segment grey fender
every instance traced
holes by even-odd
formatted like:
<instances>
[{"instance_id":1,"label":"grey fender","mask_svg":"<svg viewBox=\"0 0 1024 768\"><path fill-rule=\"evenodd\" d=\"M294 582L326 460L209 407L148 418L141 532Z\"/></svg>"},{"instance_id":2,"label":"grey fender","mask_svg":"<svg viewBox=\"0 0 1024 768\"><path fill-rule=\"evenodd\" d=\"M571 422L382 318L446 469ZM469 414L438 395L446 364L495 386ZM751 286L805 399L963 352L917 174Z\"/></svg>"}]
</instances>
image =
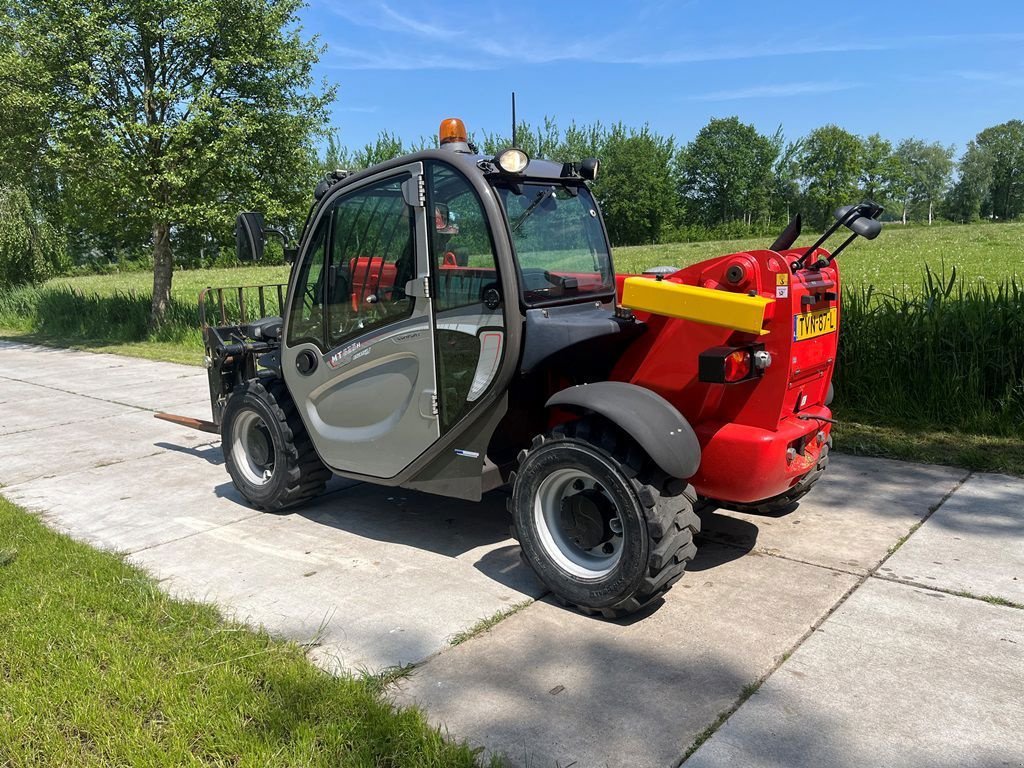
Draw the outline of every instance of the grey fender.
<instances>
[{"instance_id":1,"label":"grey fender","mask_svg":"<svg viewBox=\"0 0 1024 768\"><path fill-rule=\"evenodd\" d=\"M701 456L700 446L692 427L673 405L651 390L632 384L621 382L600 382L575 386L558 392L547 401L546 406L576 407L597 413L615 424L632 437L664 472L673 477L686 479L694 475L699 467Z\"/></svg>"},{"instance_id":2,"label":"grey fender","mask_svg":"<svg viewBox=\"0 0 1024 768\"><path fill-rule=\"evenodd\" d=\"M824 402L824 405L830 406L833 400L834 394L834 390L832 382L830 382Z\"/></svg>"}]
</instances>

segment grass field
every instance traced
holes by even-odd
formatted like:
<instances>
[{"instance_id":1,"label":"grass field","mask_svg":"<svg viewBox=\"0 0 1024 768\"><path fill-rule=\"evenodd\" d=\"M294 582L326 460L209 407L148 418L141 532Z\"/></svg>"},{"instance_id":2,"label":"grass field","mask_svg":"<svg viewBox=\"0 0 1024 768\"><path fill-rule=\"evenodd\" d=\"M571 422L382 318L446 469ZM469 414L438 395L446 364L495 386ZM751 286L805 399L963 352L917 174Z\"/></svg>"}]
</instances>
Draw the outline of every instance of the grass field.
<instances>
[{"instance_id":1,"label":"grass field","mask_svg":"<svg viewBox=\"0 0 1024 768\"><path fill-rule=\"evenodd\" d=\"M935 272L956 270L968 283L1001 281L1015 276L1019 282L1024 282L1024 223L923 227L886 224L880 236L872 242L858 240L839 257L842 274L847 287L870 284L880 291L903 290L918 291L921 285L924 265L928 264ZM656 265L688 265L717 255L769 246L771 238L707 242L667 244L618 248L614 252L617 271L634 273ZM797 245L810 245L816 237L802 236Z\"/></svg>"},{"instance_id":2,"label":"grass field","mask_svg":"<svg viewBox=\"0 0 1024 768\"><path fill-rule=\"evenodd\" d=\"M476 766L476 754L468 747L448 741L415 711L397 711L383 698L381 689L387 677L330 676L307 661L302 647L223 621L212 607L172 600L147 575L111 554L100 552L49 530L34 517L0 497L0 766L253 766L349 766L363 768Z\"/></svg>"}]
</instances>

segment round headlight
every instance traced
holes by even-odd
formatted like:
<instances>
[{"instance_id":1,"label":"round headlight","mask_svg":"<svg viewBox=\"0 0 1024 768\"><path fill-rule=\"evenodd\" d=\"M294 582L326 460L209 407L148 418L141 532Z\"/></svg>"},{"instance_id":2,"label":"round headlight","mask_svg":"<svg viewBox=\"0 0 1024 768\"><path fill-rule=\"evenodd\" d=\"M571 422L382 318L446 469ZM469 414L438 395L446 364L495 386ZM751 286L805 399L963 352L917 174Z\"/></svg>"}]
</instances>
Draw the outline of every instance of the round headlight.
<instances>
[{"instance_id":1,"label":"round headlight","mask_svg":"<svg viewBox=\"0 0 1024 768\"><path fill-rule=\"evenodd\" d=\"M509 173L522 173L526 168L529 162L529 159L525 152L519 149L511 148L503 151L496 156L495 162L502 171Z\"/></svg>"}]
</instances>

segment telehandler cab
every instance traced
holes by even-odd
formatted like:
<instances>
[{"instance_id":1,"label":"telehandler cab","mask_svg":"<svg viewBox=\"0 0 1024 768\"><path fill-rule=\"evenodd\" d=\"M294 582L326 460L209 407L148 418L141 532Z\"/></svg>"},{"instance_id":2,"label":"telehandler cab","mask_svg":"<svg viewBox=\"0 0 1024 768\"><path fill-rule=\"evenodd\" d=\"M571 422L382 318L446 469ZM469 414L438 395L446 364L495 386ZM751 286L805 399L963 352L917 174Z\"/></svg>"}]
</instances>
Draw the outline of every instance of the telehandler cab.
<instances>
[{"instance_id":1,"label":"telehandler cab","mask_svg":"<svg viewBox=\"0 0 1024 768\"><path fill-rule=\"evenodd\" d=\"M516 147L486 158L471 147L461 120L442 121L439 148L395 159L357 173L334 172L319 185L299 242L287 286L205 290L201 302L214 421L160 416L221 434L227 469L237 490L257 509L280 510L316 497L332 474L477 501L488 490L509 485L512 528L526 560L561 602L611 618L628 614L655 600L680 578L695 552L698 499L756 510L781 509L805 495L826 469L831 441L831 379L836 358L840 281L836 255L858 236L877 237L881 208L869 202L839 209L836 222L810 248L792 249L801 229L798 215L770 248L726 255L683 268L661 267L637 276L615 274L602 216L588 186L600 169L596 159L562 163L530 158ZM236 230L240 258L259 258L267 232L258 214L241 214ZM262 315L274 294L282 315L245 322L256 291ZM228 323L223 296L236 290L242 322ZM831 254L820 246L843 225L853 233ZM212 302L221 325L205 323Z\"/></svg>"}]
</instances>

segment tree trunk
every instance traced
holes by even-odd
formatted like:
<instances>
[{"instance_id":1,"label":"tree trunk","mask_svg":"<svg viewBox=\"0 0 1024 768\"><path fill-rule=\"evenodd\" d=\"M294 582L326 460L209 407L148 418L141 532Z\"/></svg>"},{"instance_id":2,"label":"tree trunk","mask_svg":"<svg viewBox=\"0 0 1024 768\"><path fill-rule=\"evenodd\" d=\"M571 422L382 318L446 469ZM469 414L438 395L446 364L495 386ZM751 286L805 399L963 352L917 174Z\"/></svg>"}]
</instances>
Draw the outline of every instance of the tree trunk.
<instances>
[{"instance_id":1,"label":"tree trunk","mask_svg":"<svg viewBox=\"0 0 1024 768\"><path fill-rule=\"evenodd\" d=\"M933 202L929 200L928 217L928 221L929 227L932 223L933 219Z\"/></svg>"},{"instance_id":2,"label":"tree trunk","mask_svg":"<svg viewBox=\"0 0 1024 768\"><path fill-rule=\"evenodd\" d=\"M173 274L173 257L170 241L170 224L166 222L155 222L152 229L153 239L153 257L154 271L153 290L149 330L153 331L161 325L165 319L170 302L172 278Z\"/></svg>"},{"instance_id":3,"label":"tree trunk","mask_svg":"<svg viewBox=\"0 0 1024 768\"><path fill-rule=\"evenodd\" d=\"M904 203L902 211L902 224L905 225L907 224L907 207L906 203Z\"/></svg>"}]
</instances>

